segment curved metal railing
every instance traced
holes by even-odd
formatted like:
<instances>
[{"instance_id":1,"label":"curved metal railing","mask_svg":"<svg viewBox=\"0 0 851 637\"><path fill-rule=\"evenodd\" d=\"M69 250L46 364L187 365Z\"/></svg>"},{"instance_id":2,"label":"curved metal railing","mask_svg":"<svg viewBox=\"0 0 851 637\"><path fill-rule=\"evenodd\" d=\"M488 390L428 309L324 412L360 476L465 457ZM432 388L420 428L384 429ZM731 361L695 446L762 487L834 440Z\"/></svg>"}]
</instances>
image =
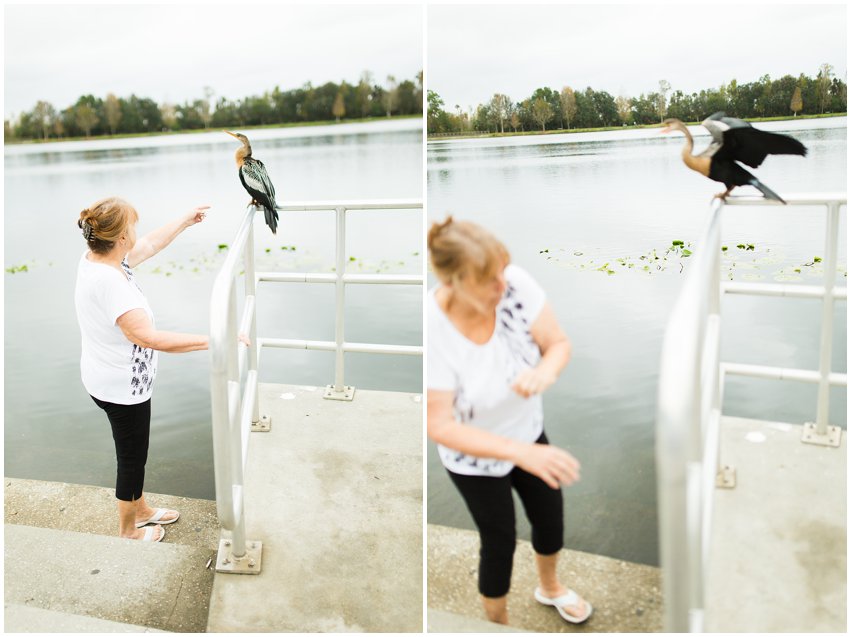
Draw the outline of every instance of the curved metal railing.
<instances>
[{"instance_id":1,"label":"curved metal railing","mask_svg":"<svg viewBox=\"0 0 851 637\"><path fill-rule=\"evenodd\" d=\"M830 372L834 300L847 298L846 289L835 286L839 208L847 203L845 193L828 193L817 195L785 195L788 205L824 205L827 212L825 251L825 284L821 286L720 282L721 216L725 204L714 199L704 231L692 255L692 261L682 289L669 318L662 347L656 425L656 457L660 552L662 570L665 632L701 632L704 624L704 592L715 487L734 487L734 472L721 464L720 429L725 374L738 374L815 382L820 384L816 422L805 425L803 441L829 444L839 428L827 426L829 385L847 385L847 375ZM765 366L722 363L719 359L721 293L823 298L819 371L777 369ZM778 205L758 197L730 197L726 205Z\"/></svg>"},{"instance_id":2,"label":"curved metal railing","mask_svg":"<svg viewBox=\"0 0 851 637\"><path fill-rule=\"evenodd\" d=\"M336 351L335 382L327 388L325 398L351 400L355 389L344 385L344 352L384 354L422 355L423 347L382 344L345 342L344 337L345 286L351 284L424 285L423 275L363 274L346 274L345 216L348 211L367 210L422 210L422 200L406 199L291 203L277 208L281 212L302 211L334 211L336 216L335 273L280 273L255 271L253 222L257 208L249 206L212 289L210 315L210 340L212 421L217 511L221 526L232 535L221 540L216 570L241 573L259 573L261 542L246 542L243 488L249 435L252 430L268 430L269 418L260 414L258 396L259 353L262 347L279 347ZM336 290L335 341L314 341L268 338L258 338L256 328L256 296L258 282L335 283ZM237 281L240 276L240 264L244 273L244 296L242 314L237 318ZM240 332L249 336L250 346L238 341Z\"/></svg>"},{"instance_id":3,"label":"curved metal railing","mask_svg":"<svg viewBox=\"0 0 851 637\"><path fill-rule=\"evenodd\" d=\"M213 285L210 316L211 408L217 511L221 526L232 533L230 540L221 539L216 570L229 570L237 572L259 572L258 559L246 551L243 487L249 435L252 422L259 421L258 384L258 348L256 334L253 218L256 208L250 206ZM245 299L241 320L237 323L237 297L236 288L240 260L245 272ZM238 341L238 333L245 333L249 338L249 347Z\"/></svg>"}]
</instances>

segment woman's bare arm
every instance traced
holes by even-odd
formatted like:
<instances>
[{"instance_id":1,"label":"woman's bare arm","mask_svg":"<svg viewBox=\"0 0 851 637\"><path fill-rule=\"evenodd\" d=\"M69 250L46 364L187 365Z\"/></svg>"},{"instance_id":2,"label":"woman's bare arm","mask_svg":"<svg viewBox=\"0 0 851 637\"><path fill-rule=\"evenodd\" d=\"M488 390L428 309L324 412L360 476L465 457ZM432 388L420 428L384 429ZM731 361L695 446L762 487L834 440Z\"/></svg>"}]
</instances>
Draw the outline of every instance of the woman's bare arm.
<instances>
[{"instance_id":1,"label":"woman's bare arm","mask_svg":"<svg viewBox=\"0 0 851 637\"><path fill-rule=\"evenodd\" d=\"M453 406L454 393L450 391L441 391L429 390L427 401L427 433L432 440L447 447L473 456L506 460L539 477L552 488L558 488L559 483L570 484L579 479L579 464L568 452L550 445L524 443L489 432L472 426L457 422L454 417Z\"/></svg>"},{"instance_id":2,"label":"woman's bare arm","mask_svg":"<svg viewBox=\"0 0 851 637\"><path fill-rule=\"evenodd\" d=\"M538 364L533 368L526 369L519 373L512 384L512 389L522 396L527 397L541 393L550 387L556 380L570 359L572 349L570 341L559 326L554 311L547 301L531 327L530 332L534 340L541 350L542 357Z\"/></svg>"},{"instance_id":3,"label":"woman's bare arm","mask_svg":"<svg viewBox=\"0 0 851 637\"><path fill-rule=\"evenodd\" d=\"M138 239L134 247L127 256L127 263L131 269L155 255L170 244L182 231L191 226L202 221L205 217L208 206L198 206L188 213L173 221L168 223Z\"/></svg>"},{"instance_id":4,"label":"woman's bare arm","mask_svg":"<svg viewBox=\"0 0 851 637\"><path fill-rule=\"evenodd\" d=\"M141 347L172 353L181 353L208 349L209 343L209 337L205 335L173 332L154 329L145 310L138 308L129 311L120 316L116 322L128 340Z\"/></svg>"}]
</instances>

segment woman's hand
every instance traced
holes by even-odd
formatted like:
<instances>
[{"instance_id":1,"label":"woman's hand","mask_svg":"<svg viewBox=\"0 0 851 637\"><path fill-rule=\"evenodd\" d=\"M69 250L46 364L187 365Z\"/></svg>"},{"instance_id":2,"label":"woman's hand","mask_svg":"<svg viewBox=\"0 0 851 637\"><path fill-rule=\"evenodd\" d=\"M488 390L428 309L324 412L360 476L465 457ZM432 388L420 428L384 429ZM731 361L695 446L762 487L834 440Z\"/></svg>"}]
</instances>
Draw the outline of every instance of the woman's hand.
<instances>
[{"instance_id":1,"label":"woman's hand","mask_svg":"<svg viewBox=\"0 0 851 637\"><path fill-rule=\"evenodd\" d=\"M556 374L540 367L524 369L516 376L510 388L521 396L525 398L542 393L551 386L555 382L557 378Z\"/></svg>"},{"instance_id":2,"label":"woman's hand","mask_svg":"<svg viewBox=\"0 0 851 637\"><path fill-rule=\"evenodd\" d=\"M541 479L551 488L558 489L560 482L569 486L580 479L580 464L571 454L566 451L548 444L523 444L513 460L515 465Z\"/></svg>"},{"instance_id":3,"label":"woman's hand","mask_svg":"<svg viewBox=\"0 0 851 637\"><path fill-rule=\"evenodd\" d=\"M205 205L196 207L184 216L184 225L188 227L199 223L205 219L207 213L205 212L211 207L208 205Z\"/></svg>"}]
</instances>

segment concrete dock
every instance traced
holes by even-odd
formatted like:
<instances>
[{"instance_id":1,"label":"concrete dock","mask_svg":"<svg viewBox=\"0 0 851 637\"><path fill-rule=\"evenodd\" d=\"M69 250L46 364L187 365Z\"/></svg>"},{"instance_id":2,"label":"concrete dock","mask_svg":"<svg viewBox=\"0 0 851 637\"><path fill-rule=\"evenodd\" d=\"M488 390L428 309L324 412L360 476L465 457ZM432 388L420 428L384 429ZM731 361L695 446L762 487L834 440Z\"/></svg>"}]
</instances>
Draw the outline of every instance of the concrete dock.
<instances>
[{"instance_id":1,"label":"concrete dock","mask_svg":"<svg viewBox=\"0 0 851 637\"><path fill-rule=\"evenodd\" d=\"M716 489L707 583L706 630L712 632L845 632L847 627L847 521L846 476L847 448L845 431L839 448L801 443L802 426L726 417L722 421L722 463L736 468L737 483L734 489Z\"/></svg>"},{"instance_id":2,"label":"concrete dock","mask_svg":"<svg viewBox=\"0 0 851 637\"><path fill-rule=\"evenodd\" d=\"M423 522L422 467L422 397L414 394L357 390L353 402L322 400L322 388L261 384L261 414L271 408L272 432L250 434L248 468L245 476L247 539L263 541L262 572L258 575L216 575L211 598L207 632L423 632L422 604Z\"/></svg>"},{"instance_id":3,"label":"concrete dock","mask_svg":"<svg viewBox=\"0 0 851 637\"><path fill-rule=\"evenodd\" d=\"M322 400L322 389L288 385L260 384L260 407L273 418L271 432L250 434L248 466L245 477L247 538L263 542L262 571L259 575L216 574L213 570L220 532L214 502L146 493L150 504L180 509L181 520L167 527L165 541L155 544L119 539L113 489L5 478L5 628L7 632L351 632L422 632L422 600L422 401L420 395L357 390L353 403Z\"/></svg>"},{"instance_id":4,"label":"concrete dock","mask_svg":"<svg viewBox=\"0 0 851 637\"><path fill-rule=\"evenodd\" d=\"M529 541L519 540L515 553L512 586L508 601L509 625L512 631L547 632L657 632L661 630L662 603L658 568L567 549L562 551L558 569L562 582L575 590L593 605L595 613L582 625L567 624L553 608L543 606L534 600L533 591L537 584L533 550ZM505 632L505 627L487 623L477 590L479 538L477 532L428 524L428 622L432 632Z\"/></svg>"}]
</instances>

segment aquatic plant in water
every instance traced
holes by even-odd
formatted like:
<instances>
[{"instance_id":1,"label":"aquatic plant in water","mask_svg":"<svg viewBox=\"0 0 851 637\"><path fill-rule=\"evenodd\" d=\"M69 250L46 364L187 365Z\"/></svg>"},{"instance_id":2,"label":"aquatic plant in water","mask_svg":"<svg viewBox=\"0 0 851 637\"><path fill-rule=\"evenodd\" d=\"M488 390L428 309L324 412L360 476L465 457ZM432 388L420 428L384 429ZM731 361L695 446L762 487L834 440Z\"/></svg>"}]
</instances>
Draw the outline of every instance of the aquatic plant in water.
<instances>
[{"instance_id":1,"label":"aquatic plant in water","mask_svg":"<svg viewBox=\"0 0 851 637\"><path fill-rule=\"evenodd\" d=\"M652 248L643 254L616 257L599 249L579 248L542 248L538 253L552 265L568 269L602 272L610 276L620 272L632 271L649 275L656 275L665 272L684 273L688 258L693 254L691 242L675 238L664 248ZM722 275L731 280L737 277L747 281L758 281L770 276L776 281L802 281L805 276L821 278L825 275L821 257L816 256L810 261L796 263L778 250L769 247L759 248L753 243L742 242L733 247L726 245L721 246ZM845 264L837 264L837 272L847 278L847 268ZM779 265L780 269L767 270ZM597 258L591 258L596 253Z\"/></svg>"}]
</instances>

